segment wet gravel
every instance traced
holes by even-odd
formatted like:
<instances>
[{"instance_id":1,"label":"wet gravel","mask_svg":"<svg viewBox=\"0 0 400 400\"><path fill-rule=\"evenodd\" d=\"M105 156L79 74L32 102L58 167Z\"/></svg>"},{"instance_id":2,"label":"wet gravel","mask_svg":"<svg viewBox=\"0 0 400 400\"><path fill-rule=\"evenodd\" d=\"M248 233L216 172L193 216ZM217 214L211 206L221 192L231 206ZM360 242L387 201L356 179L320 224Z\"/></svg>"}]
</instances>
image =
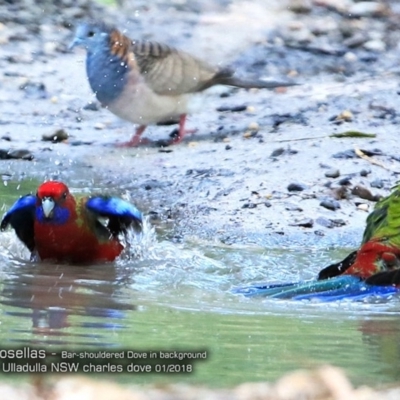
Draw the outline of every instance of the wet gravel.
<instances>
[{"instance_id":1,"label":"wet gravel","mask_svg":"<svg viewBox=\"0 0 400 400\"><path fill-rule=\"evenodd\" d=\"M88 0L61 0L57 1L9 0L0 4L0 104L0 173L11 173L13 179L29 176L61 178L79 187L96 176L114 192L127 192L151 215L154 222L172 227L170 235L184 238L197 237L229 243L255 242L262 245L304 243L327 245L358 244L368 211L380 197L388 194L400 174L398 130L399 122L400 8L396 1L368 2L322 0L306 1L295 0L246 3L245 9L239 0L188 2L120 2L122 8L107 8ZM214 63L231 64L241 75L294 79L303 85L274 91L213 88L206 96L202 110L188 119L188 128L197 128L197 132L181 144L171 147L144 146L137 149L121 149L112 145L118 141L126 141L134 132L134 126L115 117L96 102L86 82L83 52L70 53L67 49L75 24L87 18L104 19L126 29L129 36L164 41ZM143 136L165 142L175 126L151 126ZM366 133L374 137L344 137L347 132Z\"/></svg>"}]
</instances>

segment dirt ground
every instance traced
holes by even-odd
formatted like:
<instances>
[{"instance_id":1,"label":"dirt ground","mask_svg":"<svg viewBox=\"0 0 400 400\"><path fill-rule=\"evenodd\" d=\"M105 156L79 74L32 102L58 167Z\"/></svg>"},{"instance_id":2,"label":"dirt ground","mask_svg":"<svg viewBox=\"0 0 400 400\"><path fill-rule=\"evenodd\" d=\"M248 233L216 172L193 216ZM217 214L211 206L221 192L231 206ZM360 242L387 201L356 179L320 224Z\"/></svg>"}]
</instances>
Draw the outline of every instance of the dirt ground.
<instances>
[{"instance_id":1,"label":"dirt ground","mask_svg":"<svg viewBox=\"0 0 400 400\"><path fill-rule=\"evenodd\" d=\"M262 246L276 244L357 245L368 213L378 196L388 194L400 171L398 148L399 38L400 8L395 1L369 2L316 0L254 1L239 0L120 2L121 8L104 8L87 0L73 1L9 0L0 4L0 103L0 151L3 158L25 156L34 160L3 160L1 173L14 178L33 175L76 182L98 176L116 192L128 190L137 203L157 221L172 221L176 241L193 236L228 243L255 243ZM135 149L118 149L113 143L128 140L134 132L134 125L118 119L107 110L88 104L95 101L86 80L84 50L71 53L67 49L75 24L89 18L100 18L124 28L130 37L160 40L188 51L212 63L233 65L241 75L294 79L302 85L282 90L241 90L224 87L213 88L206 94L201 112L189 117L188 128L197 128L197 132L179 145L169 147L145 146ZM175 126L150 126L144 136L155 140L168 138ZM69 135L67 142L55 143L42 141L42 135L52 135L59 128ZM331 135L351 131L373 134L377 136L336 138ZM369 158L359 158L354 149L361 149ZM234 111L217 111L221 106Z\"/></svg>"}]
</instances>

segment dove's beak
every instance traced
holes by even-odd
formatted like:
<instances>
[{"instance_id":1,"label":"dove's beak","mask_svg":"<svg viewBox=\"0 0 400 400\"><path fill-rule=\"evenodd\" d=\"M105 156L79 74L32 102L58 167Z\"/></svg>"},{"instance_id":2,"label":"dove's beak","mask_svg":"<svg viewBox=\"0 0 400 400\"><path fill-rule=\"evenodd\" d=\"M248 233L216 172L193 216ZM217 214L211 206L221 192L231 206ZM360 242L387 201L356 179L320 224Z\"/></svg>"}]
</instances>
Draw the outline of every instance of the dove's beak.
<instances>
[{"instance_id":1,"label":"dove's beak","mask_svg":"<svg viewBox=\"0 0 400 400\"><path fill-rule=\"evenodd\" d=\"M49 197L45 197L42 201L42 206L43 212L46 218L50 218L52 214L55 204L53 199Z\"/></svg>"},{"instance_id":2,"label":"dove's beak","mask_svg":"<svg viewBox=\"0 0 400 400\"><path fill-rule=\"evenodd\" d=\"M83 41L81 38L77 37L75 37L71 42L68 47L69 50L71 50L76 47L82 45Z\"/></svg>"}]
</instances>

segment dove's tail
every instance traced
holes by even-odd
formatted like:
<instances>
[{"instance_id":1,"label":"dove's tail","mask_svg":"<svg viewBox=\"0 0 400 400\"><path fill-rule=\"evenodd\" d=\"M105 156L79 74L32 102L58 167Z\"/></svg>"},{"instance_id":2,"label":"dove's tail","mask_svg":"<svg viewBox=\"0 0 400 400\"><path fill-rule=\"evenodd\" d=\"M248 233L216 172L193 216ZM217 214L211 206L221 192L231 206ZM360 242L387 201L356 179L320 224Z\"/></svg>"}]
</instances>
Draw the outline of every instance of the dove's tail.
<instances>
[{"instance_id":1,"label":"dove's tail","mask_svg":"<svg viewBox=\"0 0 400 400\"><path fill-rule=\"evenodd\" d=\"M213 84L218 84L232 86L249 89L250 88L260 88L271 89L279 87L286 87L299 85L300 84L292 81L280 81L270 80L252 79L248 79L240 78L234 75L234 71L230 69L223 69L217 73L213 80Z\"/></svg>"}]
</instances>

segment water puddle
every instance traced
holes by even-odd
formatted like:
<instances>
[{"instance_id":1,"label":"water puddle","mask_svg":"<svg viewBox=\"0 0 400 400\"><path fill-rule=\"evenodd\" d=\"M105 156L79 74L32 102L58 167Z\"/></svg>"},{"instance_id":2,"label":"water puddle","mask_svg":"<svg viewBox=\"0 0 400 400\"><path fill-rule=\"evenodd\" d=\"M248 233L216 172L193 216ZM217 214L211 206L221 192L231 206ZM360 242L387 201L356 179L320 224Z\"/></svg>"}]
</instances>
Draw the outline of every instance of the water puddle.
<instances>
[{"instance_id":1,"label":"water puddle","mask_svg":"<svg viewBox=\"0 0 400 400\"><path fill-rule=\"evenodd\" d=\"M196 364L195 373L182 375L142 374L135 376L135 382L162 382L183 381L219 386L236 384L247 381L272 380L290 370L330 363L344 368L356 384L395 382L400 376L399 352L400 304L398 298L376 304L357 302L317 303L247 298L230 293L233 287L259 281L291 281L311 278L324 266L348 253L349 249L330 249L295 247L267 249L253 246L227 246L191 238L183 243L174 243L158 235L148 223L144 234L117 263L83 267L30 262L28 253L17 240L12 231L0 234L0 339L2 344L11 346L32 345L63 350L79 348L97 349L174 350L191 351L203 349L208 351L208 360ZM36 181L21 183L24 191L16 190L16 183L8 185L9 194L3 197L7 207L21 194L36 188ZM118 375L115 379L132 381L128 375Z\"/></svg>"}]
</instances>

